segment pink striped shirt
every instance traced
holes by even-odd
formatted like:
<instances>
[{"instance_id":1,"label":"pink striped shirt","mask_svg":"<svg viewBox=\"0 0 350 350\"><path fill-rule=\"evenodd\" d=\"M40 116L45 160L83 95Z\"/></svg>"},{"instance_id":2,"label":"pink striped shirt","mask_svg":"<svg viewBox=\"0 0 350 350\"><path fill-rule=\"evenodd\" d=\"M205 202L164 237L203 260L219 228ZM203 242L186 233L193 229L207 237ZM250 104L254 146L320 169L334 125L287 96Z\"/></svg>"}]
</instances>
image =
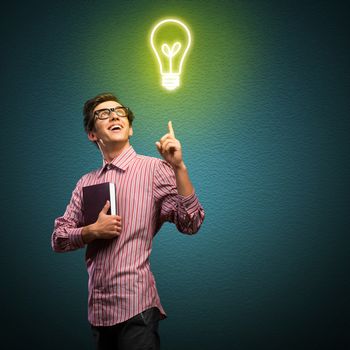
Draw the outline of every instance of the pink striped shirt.
<instances>
[{"instance_id":1,"label":"pink striped shirt","mask_svg":"<svg viewBox=\"0 0 350 350\"><path fill-rule=\"evenodd\" d=\"M179 231L188 234L194 234L199 230L204 218L204 211L195 194L185 197L178 195L174 171L168 163L160 159L138 155L131 146L109 164L104 163L103 167L85 175L78 181L64 215L56 219L51 241L53 250L57 252L66 252L85 247L81 234L83 225L82 208L82 187L105 182L114 182L116 187L117 214L121 216L123 224L122 231L119 237L111 240L95 240L86 246L86 263L89 277L88 284L88 319L91 324L97 326L109 326L122 322L151 307L158 307L163 317L166 317L157 291L154 277L150 269L150 264L149 260L152 247L152 239L161 227L163 223L167 221L175 223Z\"/></svg>"}]
</instances>

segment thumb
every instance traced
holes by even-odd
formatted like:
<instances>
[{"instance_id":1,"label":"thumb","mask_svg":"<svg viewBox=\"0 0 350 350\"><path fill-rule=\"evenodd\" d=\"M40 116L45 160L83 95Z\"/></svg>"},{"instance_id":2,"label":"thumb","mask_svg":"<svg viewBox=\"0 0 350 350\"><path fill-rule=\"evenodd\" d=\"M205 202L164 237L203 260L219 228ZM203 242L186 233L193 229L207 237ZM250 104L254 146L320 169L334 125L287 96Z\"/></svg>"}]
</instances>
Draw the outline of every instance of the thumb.
<instances>
[{"instance_id":1,"label":"thumb","mask_svg":"<svg viewBox=\"0 0 350 350\"><path fill-rule=\"evenodd\" d=\"M101 211L101 213L107 214L108 211L110 207L110 202L107 200L105 205L104 206Z\"/></svg>"}]
</instances>

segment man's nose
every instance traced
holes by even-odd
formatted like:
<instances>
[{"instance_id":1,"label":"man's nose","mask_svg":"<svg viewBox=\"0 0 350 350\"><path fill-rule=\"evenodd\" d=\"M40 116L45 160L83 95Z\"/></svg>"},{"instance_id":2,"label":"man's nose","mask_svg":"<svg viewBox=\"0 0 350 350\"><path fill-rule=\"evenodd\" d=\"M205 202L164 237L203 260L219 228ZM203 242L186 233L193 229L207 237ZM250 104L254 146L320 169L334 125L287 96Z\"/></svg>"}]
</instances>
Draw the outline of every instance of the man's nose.
<instances>
[{"instance_id":1,"label":"man's nose","mask_svg":"<svg viewBox=\"0 0 350 350\"><path fill-rule=\"evenodd\" d=\"M111 121L115 120L119 120L119 116L114 112L111 112L109 116L109 118Z\"/></svg>"}]
</instances>

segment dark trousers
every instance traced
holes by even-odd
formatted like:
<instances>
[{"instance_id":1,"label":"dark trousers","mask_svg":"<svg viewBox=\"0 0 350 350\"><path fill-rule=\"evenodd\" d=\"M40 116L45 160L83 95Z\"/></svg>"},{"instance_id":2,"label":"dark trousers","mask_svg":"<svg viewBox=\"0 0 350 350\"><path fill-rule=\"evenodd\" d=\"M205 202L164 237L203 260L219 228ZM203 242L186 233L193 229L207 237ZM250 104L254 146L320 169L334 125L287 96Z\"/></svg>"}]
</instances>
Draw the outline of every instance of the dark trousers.
<instances>
[{"instance_id":1,"label":"dark trousers","mask_svg":"<svg viewBox=\"0 0 350 350\"><path fill-rule=\"evenodd\" d=\"M97 350L160 350L160 341L158 329L160 317L159 309L155 307L145 311L122 323L113 326L101 327L91 326Z\"/></svg>"}]
</instances>

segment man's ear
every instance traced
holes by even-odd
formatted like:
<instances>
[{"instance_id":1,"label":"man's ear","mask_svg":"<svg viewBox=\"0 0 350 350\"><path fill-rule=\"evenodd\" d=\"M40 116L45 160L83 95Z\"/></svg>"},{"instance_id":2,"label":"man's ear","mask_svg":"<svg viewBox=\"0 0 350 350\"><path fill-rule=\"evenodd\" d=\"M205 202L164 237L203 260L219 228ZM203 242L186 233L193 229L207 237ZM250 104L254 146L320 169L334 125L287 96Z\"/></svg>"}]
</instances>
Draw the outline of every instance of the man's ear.
<instances>
[{"instance_id":1,"label":"man's ear","mask_svg":"<svg viewBox=\"0 0 350 350\"><path fill-rule=\"evenodd\" d=\"M90 131L88 134L88 137L90 141L96 142L98 139L96 135L95 136L94 132Z\"/></svg>"},{"instance_id":2,"label":"man's ear","mask_svg":"<svg viewBox=\"0 0 350 350\"><path fill-rule=\"evenodd\" d=\"M129 127L129 138L133 135L133 131L132 127Z\"/></svg>"}]
</instances>

